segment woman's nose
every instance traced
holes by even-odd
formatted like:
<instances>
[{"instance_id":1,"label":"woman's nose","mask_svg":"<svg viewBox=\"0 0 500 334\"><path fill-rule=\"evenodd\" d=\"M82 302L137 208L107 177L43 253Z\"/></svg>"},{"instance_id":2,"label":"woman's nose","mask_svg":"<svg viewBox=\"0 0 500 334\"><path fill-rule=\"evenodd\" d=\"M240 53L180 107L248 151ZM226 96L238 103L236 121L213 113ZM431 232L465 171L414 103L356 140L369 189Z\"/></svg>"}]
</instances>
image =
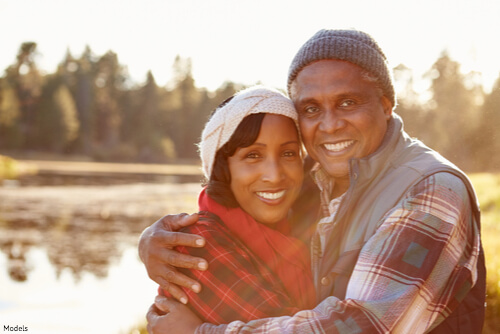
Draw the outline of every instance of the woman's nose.
<instances>
[{"instance_id":1,"label":"woman's nose","mask_svg":"<svg viewBox=\"0 0 500 334\"><path fill-rule=\"evenodd\" d=\"M282 180L284 176L283 169L280 163L279 159L273 158L269 158L263 166L262 175L262 180L268 182L274 183L278 182Z\"/></svg>"}]
</instances>

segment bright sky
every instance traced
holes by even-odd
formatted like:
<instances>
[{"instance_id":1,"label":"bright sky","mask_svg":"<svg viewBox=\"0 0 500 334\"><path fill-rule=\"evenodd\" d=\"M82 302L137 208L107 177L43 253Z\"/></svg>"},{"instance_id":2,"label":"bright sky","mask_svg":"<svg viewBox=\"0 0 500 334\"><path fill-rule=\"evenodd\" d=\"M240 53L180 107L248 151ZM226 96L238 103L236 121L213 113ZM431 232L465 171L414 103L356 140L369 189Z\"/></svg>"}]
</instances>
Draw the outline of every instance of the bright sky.
<instances>
[{"instance_id":1,"label":"bright sky","mask_svg":"<svg viewBox=\"0 0 500 334\"><path fill-rule=\"evenodd\" d=\"M127 66L132 79L139 84L145 80L147 71L151 69L159 85L164 86L170 78L173 61L177 54L192 59L193 73L197 86L214 90L226 80L247 84L259 82L279 88L285 88L288 66L298 48L320 28L356 28L370 33L380 44L393 66L403 63L414 70L417 79L429 69L445 48L449 50L452 58L462 63L464 72L475 70L483 73L484 85L488 91L500 72L500 43L497 35L500 31L500 0L425 0L415 1L393 0L352 0L346 1L324 0L293 1L289 0L78 0L0 0L0 73L14 61L21 42L34 41L38 44L38 65L43 70L52 73L68 49L78 58L87 44L98 57L110 49L118 54L120 63Z\"/></svg>"}]
</instances>

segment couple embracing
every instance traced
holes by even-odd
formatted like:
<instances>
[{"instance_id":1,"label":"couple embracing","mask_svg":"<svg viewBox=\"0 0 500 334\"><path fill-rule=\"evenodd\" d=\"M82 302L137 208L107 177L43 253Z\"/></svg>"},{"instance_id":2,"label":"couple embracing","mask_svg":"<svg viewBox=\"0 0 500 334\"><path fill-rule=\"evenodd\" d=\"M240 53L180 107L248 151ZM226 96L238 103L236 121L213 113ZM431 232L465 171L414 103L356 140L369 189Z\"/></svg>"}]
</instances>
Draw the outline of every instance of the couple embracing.
<instances>
[{"instance_id":1,"label":"couple embracing","mask_svg":"<svg viewBox=\"0 0 500 334\"><path fill-rule=\"evenodd\" d=\"M484 256L481 243L479 206L472 185L465 174L439 154L405 133L402 120L395 112L396 100L392 78L385 55L371 35L355 30L321 30L308 40L297 53L290 67L287 88L290 99L274 89L258 86L239 92L218 107L205 126L199 147L206 183L199 196L199 214L166 216L145 230L139 243L139 252L151 278L160 284L159 295L147 314L149 333L481 333L484 318L485 276Z\"/></svg>"}]
</instances>

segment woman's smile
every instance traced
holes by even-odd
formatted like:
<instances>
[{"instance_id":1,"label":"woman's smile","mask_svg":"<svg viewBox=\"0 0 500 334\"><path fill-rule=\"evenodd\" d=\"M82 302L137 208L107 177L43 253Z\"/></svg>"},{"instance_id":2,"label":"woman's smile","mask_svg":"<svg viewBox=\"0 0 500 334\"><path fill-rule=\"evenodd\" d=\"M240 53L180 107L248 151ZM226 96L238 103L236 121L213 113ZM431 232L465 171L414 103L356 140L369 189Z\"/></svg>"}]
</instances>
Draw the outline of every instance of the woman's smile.
<instances>
[{"instance_id":1,"label":"woman's smile","mask_svg":"<svg viewBox=\"0 0 500 334\"><path fill-rule=\"evenodd\" d=\"M262 198L266 200L278 200L282 198L285 194L286 191L284 190L276 192L256 192L257 195Z\"/></svg>"}]
</instances>

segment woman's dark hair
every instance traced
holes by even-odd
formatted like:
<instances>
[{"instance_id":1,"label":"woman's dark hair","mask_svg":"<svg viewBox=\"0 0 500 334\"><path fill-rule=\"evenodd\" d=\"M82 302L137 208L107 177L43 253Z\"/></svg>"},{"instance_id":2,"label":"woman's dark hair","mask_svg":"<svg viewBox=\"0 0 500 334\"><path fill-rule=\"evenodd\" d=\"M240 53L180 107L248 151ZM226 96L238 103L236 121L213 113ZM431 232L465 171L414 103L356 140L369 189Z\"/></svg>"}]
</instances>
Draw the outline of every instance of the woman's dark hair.
<instances>
[{"instance_id":1,"label":"woman's dark hair","mask_svg":"<svg viewBox=\"0 0 500 334\"><path fill-rule=\"evenodd\" d=\"M214 162L212 173L206 184L206 193L214 200L221 205L232 208L240 207L230 187L231 177L228 164L228 158L234 155L237 149L250 146L256 141L259 135L263 119L265 115L263 112L256 114L252 114L244 118L232 135L229 141L217 151ZM223 101L224 104L229 101Z\"/></svg>"}]
</instances>

